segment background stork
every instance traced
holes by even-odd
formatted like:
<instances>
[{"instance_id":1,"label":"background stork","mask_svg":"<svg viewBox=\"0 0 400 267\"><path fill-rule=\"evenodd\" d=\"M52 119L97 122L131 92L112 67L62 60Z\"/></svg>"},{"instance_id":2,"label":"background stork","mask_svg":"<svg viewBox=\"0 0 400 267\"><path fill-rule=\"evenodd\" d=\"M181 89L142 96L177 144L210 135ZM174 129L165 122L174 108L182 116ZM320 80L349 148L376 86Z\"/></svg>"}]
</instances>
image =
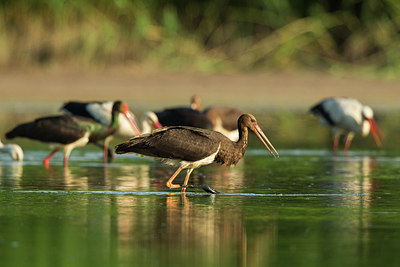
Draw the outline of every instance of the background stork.
<instances>
[{"instance_id":1,"label":"background stork","mask_svg":"<svg viewBox=\"0 0 400 267\"><path fill-rule=\"evenodd\" d=\"M0 139L0 152L9 154L13 161L22 161L23 159L24 154L22 149L19 145L15 144L3 144Z\"/></svg>"},{"instance_id":2,"label":"background stork","mask_svg":"<svg viewBox=\"0 0 400 267\"><path fill-rule=\"evenodd\" d=\"M106 126L110 125L112 118L111 112L114 102L110 101L102 101L82 102L72 101L64 104L61 110L66 113L72 115L76 115L84 117L90 118ZM115 133L111 135L104 140L103 149L108 153L103 155L105 155L105 162L107 162L114 157L111 149L109 149L109 143L114 136L124 138L128 138L142 134L138 126L136 121L135 116L130 110L125 114L119 113L118 124Z\"/></svg>"},{"instance_id":3,"label":"background stork","mask_svg":"<svg viewBox=\"0 0 400 267\"><path fill-rule=\"evenodd\" d=\"M190 108L180 107L178 108L171 108L160 111L154 112L149 111L144 113L142 117L143 132L147 133L153 129L161 126L184 126L195 127L205 129L212 129L212 125L210 121L206 115L196 110Z\"/></svg>"},{"instance_id":4,"label":"background stork","mask_svg":"<svg viewBox=\"0 0 400 267\"><path fill-rule=\"evenodd\" d=\"M238 133L237 122L238 119L241 115L247 113L240 109L235 107L219 106L213 106L207 107L203 112L202 102L200 96L194 95L191 99L191 103L190 108L194 109L204 113L211 122L212 124L212 129L216 131L220 132L226 136L233 141L237 141L239 137Z\"/></svg>"},{"instance_id":5,"label":"background stork","mask_svg":"<svg viewBox=\"0 0 400 267\"><path fill-rule=\"evenodd\" d=\"M56 145L57 147L43 160L44 166L49 166L49 162L53 155L62 148L64 151L64 166L66 167L68 163L68 159L71 152L75 147L85 146L88 142L95 143L105 140L116 131L119 121L119 113L128 114L129 110L126 104L120 101L116 101L113 105L111 113L111 121L110 125L106 126L87 117L66 115L46 117L37 119L35 121L22 124L17 126L12 130L6 134L6 138L11 139L17 137L23 137ZM127 115L127 119L130 120L129 114ZM106 150L104 152L106 156Z\"/></svg>"},{"instance_id":6,"label":"background stork","mask_svg":"<svg viewBox=\"0 0 400 267\"><path fill-rule=\"evenodd\" d=\"M346 138L344 147L344 151L348 151L352 140L356 134L367 136L370 131L378 147L382 146L380 139L384 138L375 121L373 111L370 107L362 104L356 99L341 97L336 98L328 98L313 106L310 110L312 113L320 117L321 124L331 126L333 137L333 150L336 151L339 144L339 136L343 134Z\"/></svg>"}]
</instances>

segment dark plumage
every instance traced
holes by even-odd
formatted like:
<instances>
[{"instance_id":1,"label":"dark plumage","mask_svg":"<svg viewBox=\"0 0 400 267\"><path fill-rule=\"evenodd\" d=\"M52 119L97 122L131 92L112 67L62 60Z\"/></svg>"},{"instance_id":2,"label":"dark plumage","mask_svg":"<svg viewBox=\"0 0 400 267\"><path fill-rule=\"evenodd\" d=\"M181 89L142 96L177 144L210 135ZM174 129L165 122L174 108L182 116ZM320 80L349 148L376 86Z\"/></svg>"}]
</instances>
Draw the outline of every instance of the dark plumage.
<instances>
[{"instance_id":1,"label":"dark plumage","mask_svg":"<svg viewBox=\"0 0 400 267\"><path fill-rule=\"evenodd\" d=\"M67 166L68 158L73 148L86 145L88 142L95 143L106 139L115 132L118 124L119 113L125 114L128 110L126 104L120 101L116 101L112 108L112 117L110 125L105 126L91 119L85 117L65 115L40 118L33 121L16 126L15 128L6 134L7 139L11 139L15 137L23 137L43 142L58 144L58 146L49 156L44 159L44 164L47 166L51 157L62 147L64 151L64 166Z\"/></svg>"},{"instance_id":2,"label":"dark plumage","mask_svg":"<svg viewBox=\"0 0 400 267\"><path fill-rule=\"evenodd\" d=\"M210 121L212 125L212 130L220 132L226 136L233 141L238 141L237 121L240 116L246 112L240 109L235 107L217 106L213 106L206 108L203 112L202 107L201 99L198 95L193 95L191 101L191 108L198 111L204 113Z\"/></svg>"},{"instance_id":3,"label":"dark plumage","mask_svg":"<svg viewBox=\"0 0 400 267\"><path fill-rule=\"evenodd\" d=\"M81 102L72 101L65 103L61 108L61 110L72 115L75 115L84 117L91 118L101 123L101 121L97 118L90 112L88 110L88 106L91 104L95 104L100 105L103 103L99 101L87 102Z\"/></svg>"},{"instance_id":4,"label":"dark plumage","mask_svg":"<svg viewBox=\"0 0 400 267\"><path fill-rule=\"evenodd\" d=\"M56 116L40 118L30 122L19 125L5 135L7 139L11 139L17 137L23 137L43 142L53 143L67 144L71 143L84 136L93 121L83 117L63 115L64 116ZM88 123L88 125L84 125Z\"/></svg>"},{"instance_id":5,"label":"dark plumage","mask_svg":"<svg viewBox=\"0 0 400 267\"><path fill-rule=\"evenodd\" d=\"M324 101L310 108L310 112L314 114L315 115L323 117L330 126L334 126L335 124L335 123L331 117L328 111L325 110L324 106L325 102Z\"/></svg>"},{"instance_id":6,"label":"dark plumage","mask_svg":"<svg viewBox=\"0 0 400 267\"><path fill-rule=\"evenodd\" d=\"M190 108L172 108L170 109L166 109L162 111L155 112L161 125L166 126L187 126L200 128L207 129L211 129L212 125L209 119L205 115L198 111Z\"/></svg>"},{"instance_id":7,"label":"dark plumage","mask_svg":"<svg viewBox=\"0 0 400 267\"><path fill-rule=\"evenodd\" d=\"M123 143L116 146L115 150L117 154L130 153L136 153L144 156L153 157L161 160L165 163L171 165L179 166L177 172L171 177L167 183L167 187L174 188L181 187L180 185L172 184L172 182L178 173L183 169L189 169L185 181L182 187L182 192L185 192L190 173L195 168L215 162L227 166L236 164L243 156L247 147L248 133L248 129L252 130L259 138L270 152L275 158L275 154L270 150L269 145L278 156L278 154L262 131L253 115L249 114L244 114L238 119L239 139L236 143L232 141L222 134L216 131L191 127L178 126L168 127L156 130L151 133L132 138Z\"/></svg>"},{"instance_id":8,"label":"dark plumage","mask_svg":"<svg viewBox=\"0 0 400 267\"><path fill-rule=\"evenodd\" d=\"M64 104L61 109L64 112L70 115L80 116L92 119L106 126L110 125L111 121L111 113L114 102L110 101L97 101L85 102L71 101ZM103 149L107 149L107 153L104 154L104 161L106 162L114 157L112 151L108 148L109 142L112 138L114 136L124 137L125 138L134 136L142 134L140 130L136 123L134 114L129 111L125 114L120 113L118 124L116 129L110 137L106 139L104 145L102 145L95 143L98 146L102 147Z\"/></svg>"}]
</instances>

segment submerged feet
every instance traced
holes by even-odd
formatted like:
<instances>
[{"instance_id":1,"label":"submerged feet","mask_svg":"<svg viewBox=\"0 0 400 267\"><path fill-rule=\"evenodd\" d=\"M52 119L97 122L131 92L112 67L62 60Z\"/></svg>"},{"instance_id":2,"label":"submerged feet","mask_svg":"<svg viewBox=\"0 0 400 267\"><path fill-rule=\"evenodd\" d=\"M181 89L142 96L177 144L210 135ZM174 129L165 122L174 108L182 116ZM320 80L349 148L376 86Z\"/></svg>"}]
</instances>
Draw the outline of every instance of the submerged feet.
<instances>
[{"instance_id":1,"label":"submerged feet","mask_svg":"<svg viewBox=\"0 0 400 267\"><path fill-rule=\"evenodd\" d=\"M212 194L220 194L220 192L210 186L206 184L198 184L196 185L190 185L184 186L182 185L183 188L200 188L204 190L206 192Z\"/></svg>"}]
</instances>

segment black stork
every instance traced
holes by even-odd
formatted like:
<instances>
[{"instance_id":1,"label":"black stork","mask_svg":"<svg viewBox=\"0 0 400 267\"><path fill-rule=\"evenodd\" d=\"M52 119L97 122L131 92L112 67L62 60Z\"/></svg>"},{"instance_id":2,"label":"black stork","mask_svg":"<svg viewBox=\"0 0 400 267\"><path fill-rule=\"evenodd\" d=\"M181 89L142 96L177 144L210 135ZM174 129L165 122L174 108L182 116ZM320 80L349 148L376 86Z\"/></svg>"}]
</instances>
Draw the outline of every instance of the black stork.
<instances>
[{"instance_id":1,"label":"black stork","mask_svg":"<svg viewBox=\"0 0 400 267\"><path fill-rule=\"evenodd\" d=\"M185 193L191 171L195 168L215 162L225 166L235 165L243 156L248 145L248 129L254 132L264 145L275 158L280 156L258 125L254 116L250 114L242 114L238 120L238 124L239 138L237 142L232 141L222 134L216 131L191 127L180 126L166 127L156 130L151 133L132 138L116 146L115 150L117 154L134 153L144 156L156 158L169 165L178 166L177 170L169 179L166 184L168 188L182 188L182 193ZM174 179L180 173L182 169L187 169L187 173L183 185L173 184ZM204 188L208 192L215 193L214 189L208 190Z\"/></svg>"},{"instance_id":2,"label":"black stork","mask_svg":"<svg viewBox=\"0 0 400 267\"><path fill-rule=\"evenodd\" d=\"M362 104L357 99L342 97L336 98L328 98L310 108L310 112L320 117L321 124L330 126L332 131L334 141L333 142L333 150L336 151L339 144L339 138L342 134L346 135L346 139L344 147L344 151L347 152L350 146L352 140L357 133L363 136L367 136L371 130L371 132L378 147L382 146L380 139L384 138L375 121L373 111L370 107Z\"/></svg>"},{"instance_id":3,"label":"black stork","mask_svg":"<svg viewBox=\"0 0 400 267\"><path fill-rule=\"evenodd\" d=\"M149 133L149 129L151 130L158 127L156 127L155 123L158 122L163 126L186 126L199 128L206 129L211 129L212 127L211 121L202 113L196 110L186 107L180 107L176 108L172 108L166 109L162 111L153 112L149 111L144 113L142 117L142 128L144 133Z\"/></svg>"},{"instance_id":4,"label":"black stork","mask_svg":"<svg viewBox=\"0 0 400 267\"><path fill-rule=\"evenodd\" d=\"M119 114L121 113L127 116L127 120L131 121L129 115L129 110L126 104L120 101L116 101L113 105L111 113L112 113L112 118L109 126L105 126L87 117L66 115L46 117L37 119L35 121L26 123L19 125L5 135L8 140L17 137L23 137L39 141L58 145L43 161L45 166L49 166L49 161L54 154L62 148L64 152L64 166L67 166L69 156L72 150L76 147L84 146L88 143L96 143L106 139L109 136L115 133L119 122ZM134 127L134 123L132 120L132 127Z\"/></svg>"},{"instance_id":5,"label":"black stork","mask_svg":"<svg viewBox=\"0 0 400 267\"><path fill-rule=\"evenodd\" d=\"M112 117L111 113L114 102L112 101L95 101L87 102L71 101L64 104L61 109L64 112L71 115L76 115L85 117L90 118L106 126L110 125ZM113 154L109 147L109 143L114 136L126 138L142 134L136 122L134 114L129 111L125 114L119 113L119 122L115 133L111 135L105 139L103 147L105 152L108 151L104 155L104 161L107 163L109 158L113 158Z\"/></svg>"},{"instance_id":6,"label":"black stork","mask_svg":"<svg viewBox=\"0 0 400 267\"><path fill-rule=\"evenodd\" d=\"M13 161L22 161L23 159L24 154L22 149L19 145L15 144L3 144L0 139L0 152L9 154Z\"/></svg>"},{"instance_id":7,"label":"black stork","mask_svg":"<svg viewBox=\"0 0 400 267\"><path fill-rule=\"evenodd\" d=\"M201 98L195 94L191 99L191 103L190 108L194 109L204 113L211 122L212 124L212 129L216 131L220 132L226 136L233 141L237 141L239 137L238 134L237 121L240 116L246 112L240 109L235 107L221 106L213 106L207 107L203 112Z\"/></svg>"}]
</instances>

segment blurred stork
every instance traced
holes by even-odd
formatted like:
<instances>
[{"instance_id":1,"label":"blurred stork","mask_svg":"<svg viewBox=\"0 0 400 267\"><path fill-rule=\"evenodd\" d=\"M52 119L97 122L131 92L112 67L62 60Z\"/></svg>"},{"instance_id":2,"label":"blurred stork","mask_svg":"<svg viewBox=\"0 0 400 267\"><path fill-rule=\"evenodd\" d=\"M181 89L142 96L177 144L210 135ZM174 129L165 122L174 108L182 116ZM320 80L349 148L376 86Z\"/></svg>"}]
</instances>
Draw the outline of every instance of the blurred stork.
<instances>
[{"instance_id":1,"label":"blurred stork","mask_svg":"<svg viewBox=\"0 0 400 267\"><path fill-rule=\"evenodd\" d=\"M201 99L199 96L195 95L191 97L191 103L190 107L195 110L197 110L204 113L211 122L212 124L212 129L219 132L223 134L233 141L237 141L239 137L238 126L237 121L240 116L246 112L240 109L235 107L219 106L211 106L207 108L203 111Z\"/></svg>"},{"instance_id":2,"label":"blurred stork","mask_svg":"<svg viewBox=\"0 0 400 267\"><path fill-rule=\"evenodd\" d=\"M92 119L106 126L110 125L112 118L112 110L114 102L112 101L100 101L82 102L72 101L64 104L61 109L64 112L70 115L80 116ZM136 122L134 114L128 109L127 113L120 113L118 120L118 125L115 132L104 140L103 148L105 153L104 156L104 161L107 162L114 157L111 149L109 149L109 143L114 136L125 138L128 138L142 134Z\"/></svg>"},{"instance_id":3,"label":"blurred stork","mask_svg":"<svg viewBox=\"0 0 400 267\"><path fill-rule=\"evenodd\" d=\"M22 161L23 159L24 154L22 149L19 145L15 144L3 144L0 139L0 152L9 154L13 161Z\"/></svg>"},{"instance_id":4,"label":"blurred stork","mask_svg":"<svg viewBox=\"0 0 400 267\"><path fill-rule=\"evenodd\" d=\"M184 126L195 127L205 129L211 129L212 125L210 121L205 114L193 109L184 107L179 107L175 108L170 108L160 111L155 112L149 111L144 113L142 117L142 128L144 133L148 133L155 128L160 128L166 126Z\"/></svg>"},{"instance_id":5,"label":"blurred stork","mask_svg":"<svg viewBox=\"0 0 400 267\"><path fill-rule=\"evenodd\" d=\"M64 167L67 167L69 155L74 148L84 146L88 143L97 143L104 140L104 143L107 143L107 138L115 133L116 130L119 123L119 115L120 113L124 114L131 123L132 127L134 127L134 123L129 115L129 110L126 104L121 101L115 101L110 112L111 116L111 120L110 125L106 126L90 118L74 115L68 115L54 116L39 118L31 122L24 123L17 126L6 134L6 139L11 139L17 137L23 137L51 144L55 144L56 148L43 160L43 164L48 167L54 154L62 148L64 152ZM106 159L106 146L104 152Z\"/></svg>"},{"instance_id":6,"label":"blurred stork","mask_svg":"<svg viewBox=\"0 0 400 267\"><path fill-rule=\"evenodd\" d=\"M361 104L358 100L344 97L339 97L337 98L328 98L310 108L310 112L320 117L321 124L331 126L333 137L333 150L336 151L339 144L339 136L343 134L346 135L346 139L344 147L344 151L347 152L350 146L352 140L357 133L363 136L367 136L371 132L378 147L382 146L380 140L384 138L376 123L375 123L373 111L371 107Z\"/></svg>"}]
</instances>

